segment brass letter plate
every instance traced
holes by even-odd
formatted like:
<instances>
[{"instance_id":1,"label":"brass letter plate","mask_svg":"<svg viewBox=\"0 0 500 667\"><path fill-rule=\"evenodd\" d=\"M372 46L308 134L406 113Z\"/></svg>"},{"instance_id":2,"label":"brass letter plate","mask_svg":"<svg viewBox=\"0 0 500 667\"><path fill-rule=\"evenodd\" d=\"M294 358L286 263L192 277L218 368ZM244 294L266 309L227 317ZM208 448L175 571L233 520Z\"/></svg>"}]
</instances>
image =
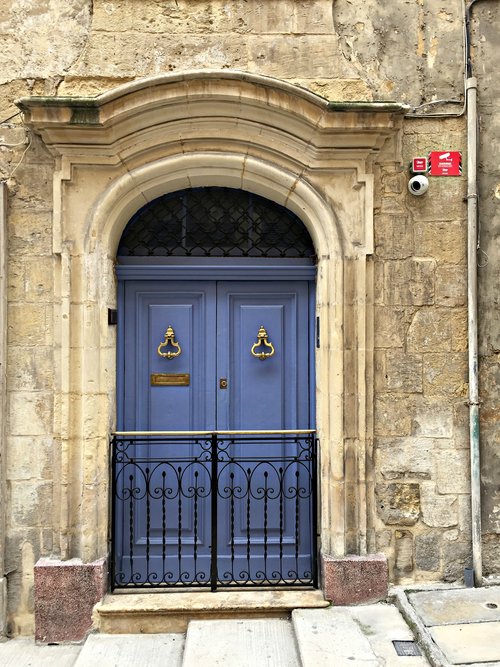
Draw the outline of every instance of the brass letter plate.
<instances>
[{"instance_id":1,"label":"brass letter plate","mask_svg":"<svg viewBox=\"0 0 500 667\"><path fill-rule=\"evenodd\" d=\"M154 373L150 375L151 379L151 386L190 386L190 374L176 373Z\"/></svg>"}]
</instances>

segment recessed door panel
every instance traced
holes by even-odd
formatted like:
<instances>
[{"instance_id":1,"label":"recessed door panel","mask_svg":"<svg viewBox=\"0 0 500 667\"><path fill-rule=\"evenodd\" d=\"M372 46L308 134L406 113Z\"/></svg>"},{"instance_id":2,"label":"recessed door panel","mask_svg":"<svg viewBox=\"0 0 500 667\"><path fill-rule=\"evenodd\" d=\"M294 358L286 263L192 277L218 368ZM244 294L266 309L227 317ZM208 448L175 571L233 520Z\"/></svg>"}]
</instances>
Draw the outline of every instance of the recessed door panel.
<instances>
[{"instance_id":1,"label":"recessed door panel","mask_svg":"<svg viewBox=\"0 0 500 667\"><path fill-rule=\"evenodd\" d=\"M277 281L267 283L259 282L223 282L218 284L218 365L221 376L228 378L228 390L224 393L219 391L217 420L219 429L252 430L265 430L310 428L309 357L310 352L309 309L309 288L307 282ZM273 355L261 359L258 355L261 351L268 355L270 349L263 344L251 349L257 342L260 328L263 327L268 335L267 342L272 345Z\"/></svg>"},{"instance_id":2,"label":"recessed door panel","mask_svg":"<svg viewBox=\"0 0 500 667\"><path fill-rule=\"evenodd\" d=\"M163 283L143 281L130 281L125 284L123 347L124 403L119 419L124 430L154 431L159 430L211 430L215 428L215 358L214 343L216 335L215 308L216 283ZM162 357L158 352L158 347L165 342L165 335L169 326L175 331L175 341L180 347L180 354L171 358ZM189 376L189 384L168 383L169 377L164 378L166 384L151 384L153 376ZM179 351L170 344L159 351L165 353Z\"/></svg>"}]
</instances>

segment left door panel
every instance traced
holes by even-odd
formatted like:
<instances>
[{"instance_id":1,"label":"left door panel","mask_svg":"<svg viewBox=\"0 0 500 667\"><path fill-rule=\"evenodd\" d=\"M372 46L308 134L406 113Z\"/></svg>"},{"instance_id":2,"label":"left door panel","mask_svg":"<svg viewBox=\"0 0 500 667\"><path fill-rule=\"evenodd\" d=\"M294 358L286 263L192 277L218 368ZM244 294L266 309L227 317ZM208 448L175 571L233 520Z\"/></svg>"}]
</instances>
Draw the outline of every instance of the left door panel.
<instances>
[{"instance_id":1,"label":"left door panel","mask_svg":"<svg viewBox=\"0 0 500 667\"><path fill-rule=\"evenodd\" d=\"M123 365L119 372L123 385L118 393L123 399L118 411L118 430L156 431L161 430L215 430L216 368L215 350L216 330L216 282L172 282L160 284L146 281L127 281L124 286L122 323L127 322L119 336L123 349L119 355ZM181 347L180 356L170 359L158 355L158 347L165 339L165 332L170 325L175 330L175 339ZM167 375L181 374L189 378L189 385L153 385L151 377L158 374Z\"/></svg>"},{"instance_id":2,"label":"left door panel","mask_svg":"<svg viewBox=\"0 0 500 667\"><path fill-rule=\"evenodd\" d=\"M215 294L215 282L157 283L128 281L123 285L119 339L120 379L121 385L118 395L122 397L118 412L118 431L182 431L213 430L215 426ZM200 459L205 447L203 440L181 438L161 444L145 437L135 439L122 454L127 461L121 467L121 479L116 480L116 493L122 496L116 506L114 530L116 580L140 585L208 580L210 572L210 466ZM173 328L181 354L170 359L158 355L158 346L164 342L168 326ZM153 374L167 379L165 385L152 382ZM179 373L184 377L184 384L174 384ZM160 351L178 350L169 346Z\"/></svg>"}]
</instances>

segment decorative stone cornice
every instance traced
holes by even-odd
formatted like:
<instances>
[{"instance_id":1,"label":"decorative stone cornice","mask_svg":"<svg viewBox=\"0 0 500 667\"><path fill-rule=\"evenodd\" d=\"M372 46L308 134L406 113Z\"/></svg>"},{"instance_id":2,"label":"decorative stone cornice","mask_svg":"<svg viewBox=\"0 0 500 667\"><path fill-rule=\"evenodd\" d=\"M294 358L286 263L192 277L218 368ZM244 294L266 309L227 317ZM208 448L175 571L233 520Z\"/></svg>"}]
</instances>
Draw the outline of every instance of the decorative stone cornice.
<instances>
[{"instance_id":1,"label":"decorative stone cornice","mask_svg":"<svg viewBox=\"0 0 500 667\"><path fill-rule=\"evenodd\" d=\"M78 162L78 156L93 155L97 162L123 161L146 150L181 142L188 147L196 141L196 149L207 149L220 128L228 142L254 144L279 153L296 154L300 162L308 163L312 157L316 165L324 159L365 160L370 153L379 151L388 137L396 132L408 107L396 103L332 102L300 87L268 77L241 72L204 70L177 74L169 74L128 83L96 97L26 97L17 102L24 115L25 123L37 133L54 155L70 157L73 163ZM279 146L284 142L288 145L285 152Z\"/></svg>"}]
</instances>

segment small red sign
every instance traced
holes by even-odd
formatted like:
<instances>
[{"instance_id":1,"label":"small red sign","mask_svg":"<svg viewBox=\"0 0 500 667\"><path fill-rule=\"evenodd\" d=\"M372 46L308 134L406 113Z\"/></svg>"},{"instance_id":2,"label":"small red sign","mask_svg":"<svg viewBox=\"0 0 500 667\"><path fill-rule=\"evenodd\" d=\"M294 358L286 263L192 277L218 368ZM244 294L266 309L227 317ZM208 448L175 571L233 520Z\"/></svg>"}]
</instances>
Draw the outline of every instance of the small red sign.
<instances>
[{"instance_id":1,"label":"small red sign","mask_svg":"<svg viewBox=\"0 0 500 667\"><path fill-rule=\"evenodd\" d=\"M412 173L426 173L428 169L428 162L426 157L414 157L412 160L412 170L411 168Z\"/></svg>"},{"instance_id":2,"label":"small red sign","mask_svg":"<svg viewBox=\"0 0 500 667\"><path fill-rule=\"evenodd\" d=\"M462 176L462 154L458 151L434 151L429 154L430 169L429 174L431 176Z\"/></svg>"}]
</instances>

